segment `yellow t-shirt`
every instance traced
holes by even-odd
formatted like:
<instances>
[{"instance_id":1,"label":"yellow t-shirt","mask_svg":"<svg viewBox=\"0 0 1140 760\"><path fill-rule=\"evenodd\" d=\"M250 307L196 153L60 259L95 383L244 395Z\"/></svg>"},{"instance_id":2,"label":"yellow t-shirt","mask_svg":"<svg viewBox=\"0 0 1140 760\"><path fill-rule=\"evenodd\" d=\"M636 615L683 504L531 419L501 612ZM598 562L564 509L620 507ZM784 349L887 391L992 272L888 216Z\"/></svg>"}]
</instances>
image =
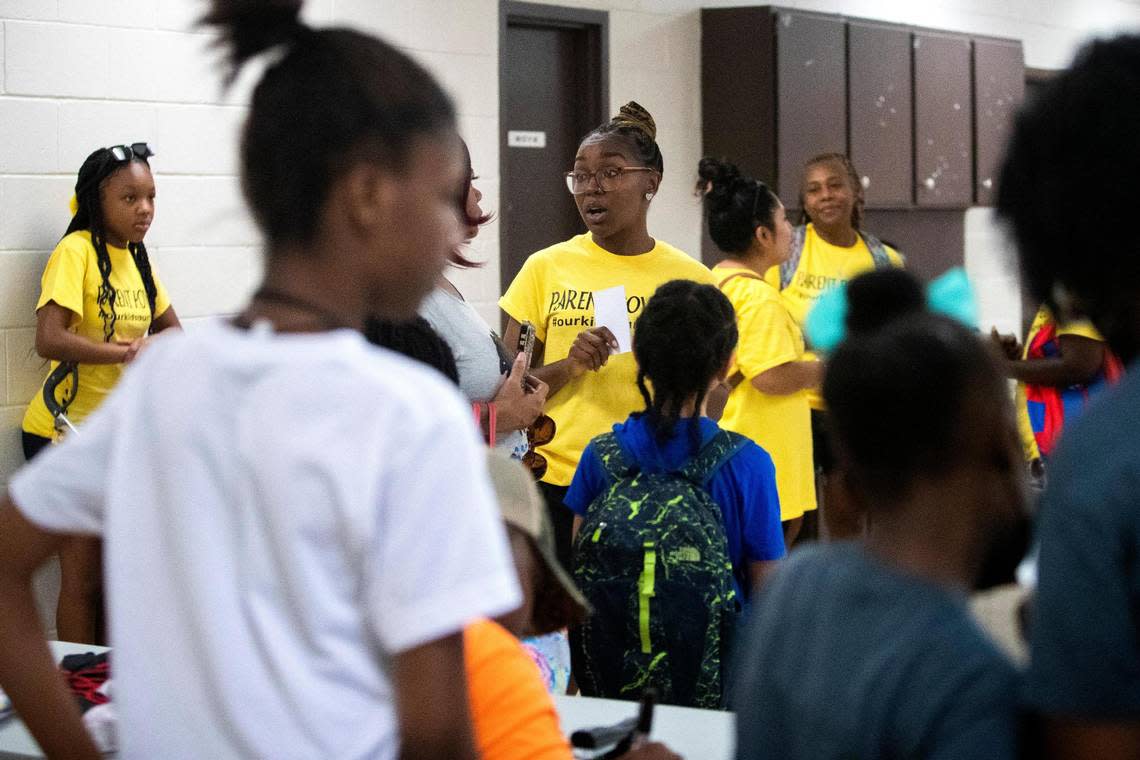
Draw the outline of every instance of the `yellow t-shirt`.
<instances>
[{"instance_id":1,"label":"yellow t-shirt","mask_svg":"<svg viewBox=\"0 0 1140 760\"><path fill-rule=\"evenodd\" d=\"M530 255L498 305L514 320L534 323L537 337L544 345L544 360L547 364L564 359L578 334L593 325L593 291L624 285L631 325L659 286L677 278L713 283L707 268L681 251L659 240L648 253L632 256L614 255L595 244L588 232ZM589 371L570 382L547 400L546 412L556 422L556 435L550 444L539 449L549 462L545 482L560 486L568 486L587 442L645 406L636 384L637 367L631 352L611 356L606 365L596 372Z\"/></svg>"},{"instance_id":2,"label":"yellow t-shirt","mask_svg":"<svg viewBox=\"0 0 1140 760\"><path fill-rule=\"evenodd\" d=\"M572 760L571 748L561 730L553 699L547 691L537 666L512 634L493 621L480 620L470 624L464 631L464 657L470 708L478 752L483 760Z\"/></svg>"},{"instance_id":3,"label":"yellow t-shirt","mask_svg":"<svg viewBox=\"0 0 1140 760\"><path fill-rule=\"evenodd\" d=\"M1015 398L1018 429L1026 460L1032 461L1041 457L1033 431L1028 412L1025 384L1018 381ZM1057 335L1072 335L1086 338L1100 342L1105 342L1103 337L1091 322L1081 318L1058 326ZM1028 358L1029 347L1040 330L1048 323L1053 321L1053 316L1047 306L1041 305L1037 312L1026 337L1022 353L1022 359Z\"/></svg>"},{"instance_id":4,"label":"yellow t-shirt","mask_svg":"<svg viewBox=\"0 0 1140 760\"><path fill-rule=\"evenodd\" d=\"M747 276L752 270L717 265L712 273L735 308L740 337L730 376L739 370L745 377L730 393L720 423L722 427L749 437L768 452L774 462L782 521L793 519L816 508L816 499L810 413L807 390L787 395L768 395L756 389L750 381L769 369L791 361L804 360L806 355L802 332L775 288L767 281ZM747 273L724 282L728 277L737 272Z\"/></svg>"},{"instance_id":5,"label":"yellow t-shirt","mask_svg":"<svg viewBox=\"0 0 1140 760\"><path fill-rule=\"evenodd\" d=\"M874 268L875 263L870 250L862 237L858 236L854 245L847 247L832 245L817 234L810 222L805 228L803 247L797 266L790 283L779 292L789 312L802 329L808 313L818 297L826 290L846 282L861 274ZM774 267L765 274L765 279L778 289L780 284L780 267ZM904 262L900 254L889 246L884 246L889 259L894 266L902 267ZM810 391L808 397L811 407L817 409L825 408L819 391Z\"/></svg>"},{"instance_id":6,"label":"yellow t-shirt","mask_svg":"<svg viewBox=\"0 0 1140 760\"><path fill-rule=\"evenodd\" d=\"M41 279L41 293L36 307L37 311L51 300L73 313L68 330L93 341L104 341L104 327L97 300L102 281L97 262L97 256L89 231L76 231L66 236L59 242L49 258ZM107 250L111 263L110 283L116 293L114 308L116 319L112 340L129 342L146 335L152 320L143 280L128 249L108 246ZM118 381L124 368L121 364L79 364L79 388L67 412L68 420L77 425L98 406ZM43 400L41 392L37 391L26 410L22 427L27 432L45 437L54 437L53 418ZM155 315L161 316L170 306L168 295L156 272L154 278L157 291ZM70 388L70 381L65 380L56 393L61 398ZM59 364L53 361L48 373Z\"/></svg>"}]
</instances>

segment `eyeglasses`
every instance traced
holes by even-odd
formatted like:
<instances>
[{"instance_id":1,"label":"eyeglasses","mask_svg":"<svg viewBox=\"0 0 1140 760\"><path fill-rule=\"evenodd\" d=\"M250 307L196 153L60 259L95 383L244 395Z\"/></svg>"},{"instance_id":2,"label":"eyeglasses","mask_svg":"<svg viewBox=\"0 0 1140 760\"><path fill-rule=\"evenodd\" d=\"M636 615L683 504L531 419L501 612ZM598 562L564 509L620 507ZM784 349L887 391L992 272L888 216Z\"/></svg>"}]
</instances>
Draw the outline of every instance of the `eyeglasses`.
<instances>
[{"instance_id":1,"label":"eyeglasses","mask_svg":"<svg viewBox=\"0 0 1140 760\"><path fill-rule=\"evenodd\" d=\"M107 149L115 160L121 162L125 162L136 158L144 160L155 154L146 142L138 142L130 145L120 145L112 146Z\"/></svg>"},{"instance_id":2,"label":"eyeglasses","mask_svg":"<svg viewBox=\"0 0 1140 760\"><path fill-rule=\"evenodd\" d=\"M556 431L555 420L544 414L539 416L527 430L528 450L522 459L522 463L529 469L536 480L540 480L546 473L548 465L546 458L535 450L535 447L548 444L552 441Z\"/></svg>"},{"instance_id":3,"label":"eyeglasses","mask_svg":"<svg viewBox=\"0 0 1140 760\"><path fill-rule=\"evenodd\" d=\"M594 172L580 171L571 171L564 174L568 190L574 195L584 194L590 191L591 181L595 181L600 191L609 192L616 190L624 174L632 172L653 172L658 171L651 167L605 167Z\"/></svg>"}]
</instances>

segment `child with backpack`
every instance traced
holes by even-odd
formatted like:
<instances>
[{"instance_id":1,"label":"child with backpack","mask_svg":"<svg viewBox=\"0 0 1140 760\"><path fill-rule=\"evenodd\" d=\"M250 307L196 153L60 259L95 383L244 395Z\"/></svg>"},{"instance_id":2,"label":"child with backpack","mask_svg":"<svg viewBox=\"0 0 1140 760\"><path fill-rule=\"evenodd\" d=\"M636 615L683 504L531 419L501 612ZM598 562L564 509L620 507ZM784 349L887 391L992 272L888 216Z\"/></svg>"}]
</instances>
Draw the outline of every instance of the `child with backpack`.
<instances>
[{"instance_id":1,"label":"child with backpack","mask_svg":"<svg viewBox=\"0 0 1140 760\"><path fill-rule=\"evenodd\" d=\"M774 467L768 454L747 438L724 430L703 414L709 390L724 381L738 337L735 315L728 299L714 286L676 279L661 286L646 304L632 337L638 387L647 407L590 442L583 454L564 503L575 513L574 578L595 611L585 623L571 631L572 671L584 695L636 700L647 686L656 688L660 702L705 708L723 706L722 666L727 663L728 638L739 616L743 596L758 584L771 562L785 555Z\"/></svg>"}]
</instances>

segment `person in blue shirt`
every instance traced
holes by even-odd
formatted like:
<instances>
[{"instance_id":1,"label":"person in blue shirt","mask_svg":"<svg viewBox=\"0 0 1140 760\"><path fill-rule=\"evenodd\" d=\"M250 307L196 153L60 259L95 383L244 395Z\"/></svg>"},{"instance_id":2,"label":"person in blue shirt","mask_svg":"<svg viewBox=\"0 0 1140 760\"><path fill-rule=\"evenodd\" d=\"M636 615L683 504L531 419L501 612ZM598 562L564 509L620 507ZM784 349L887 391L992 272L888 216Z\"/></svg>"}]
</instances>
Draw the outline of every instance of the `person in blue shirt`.
<instances>
[{"instance_id":1,"label":"person in blue shirt","mask_svg":"<svg viewBox=\"0 0 1140 760\"><path fill-rule=\"evenodd\" d=\"M679 471L721 428L704 414L708 391L724 381L738 337L732 303L713 286L678 279L661 286L647 304L636 325L632 348L638 365L638 384L647 407L612 427L626 461L646 472ZM774 467L771 457L755 443L749 442L716 471L709 485L711 496L721 509L739 599L744 600L770 569L771 563L785 555ZM591 503L611 485L594 445L589 443L580 461L564 502L575 514L575 534Z\"/></svg>"},{"instance_id":2,"label":"person in blue shirt","mask_svg":"<svg viewBox=\"0 0 1140 760\"><path fill-rule=\"evenodd\" d=\"M1039 507L1037 585L1031 622L1027 702L1040 716L1040 738L1049 758L1140 758L1140 371L1140 258L1137 254L1136 199L1130 181L1140 175L1140 35L1092 42L1018 117L1001 173L996 210L1014 233L1023 278L1033 296L1046 303L1059 320L1088 317L1126 367L1123 380L1100 396L1066 432L1050 460L1049 479Z\"/></svg>"},{"instance_id":3,"label":"person in blue shirt","mask_svg":"<svg viewBox=\"0 0 1140 760\"><path fill-rule=\"evenodd\" d=\"M852 279L847 286L846 338L829 358L823 388L838 464L835 497L842 508L860 516L865 527L862 540L815 545L798 551L777 570L754 599L747 632L739 645L732 698L737 714L737 757L818 760L901 758L1017 758L1019 675L970 617L966 595L985 564L990 547L1024 516L1023 471L1012 407L995 356L965 325L927 310L918 281L902 270L881 270Z\"/></svg>"}]
</instances>

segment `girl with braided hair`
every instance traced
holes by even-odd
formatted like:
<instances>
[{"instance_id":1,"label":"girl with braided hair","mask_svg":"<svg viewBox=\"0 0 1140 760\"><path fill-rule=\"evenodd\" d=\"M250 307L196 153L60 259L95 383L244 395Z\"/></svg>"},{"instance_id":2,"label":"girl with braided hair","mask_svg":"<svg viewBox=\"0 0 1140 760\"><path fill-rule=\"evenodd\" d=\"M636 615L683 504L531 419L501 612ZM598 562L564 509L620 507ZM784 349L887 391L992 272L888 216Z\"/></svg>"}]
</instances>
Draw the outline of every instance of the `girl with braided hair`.
<instances>
[{"instance_id":1,"label":"girl with braided hair","mask_svg":"<svg viewBox=\"0 0 1140 760\"><path fill-rule=\"evenodd\" d=\"M774 287L762 277L788 259L792 231L781 202L764 183L741 175L734 164L707 157L699 162L698 170L710 237L726 257L712 270L719 285L734 306L741 338L728 383L729 393L720 423L727 429L748 436L764 448L775 462L785 540L789 548L795 540L805 513L816 508L810 413L807 391L820 385L823 364L805 356L804 336Z\"/></svg>"},{"instance_id":2,"label":"girl with braided hair","mask_svg":"<svg viewBox=\"0 0 1140 760\"><path fill-rule=\"evenodd\" d=\"M649 300L639 321L633 347L638 387L645 407L612 428L627 464L644 472L678 472L722 430L706 413L709 392L724 382L737 346L738 332L732 303L712 285L677 279L660 286ZM750 440L714 472L707 489L721 510L738 598L747 600L769 569L770 562L784 557L785 548L780 526L780 505L772 457ZM610 486L610 478L601 459L595 440L585 450L564 501L574 515L574 528L582 523L593 501Z\"/></svg>"},{"instance_id":3,"label":"girl with braided hair","mask_svg":"<svg viewBox=\"0 0 1140 760\"><path fill-rule=\"evenodd\" d=\"M50 387L35 394L26 411L22 427L23 452L29 460L57 437L54 413L49 409L45 396L61 396L68 421L80 425L117 384L126 364L134 359L149 334L181 326L165 290L151 264L143 241L155 214L155 185L147 158L153 154L144 142L98 149L89 155L78 172L71 223L46 264L37 309L36 352L52 362L49 377L57 376L61 364L75 369L53 395ZM57 634L61 640L90 643L103 641L100 542L90 538L69 539L61 550L61 585L57 611Z\"/></svg>"},{"instance_id":4,"label":"girl with braided hair","mask_svg":"<svg viewBox=\"0 0 1140 760\"><path fill-rule=\"evenodd\" d=\"M515 346L522 321L535 324L534 375L548 386L546 411L558 428L551 443L537 449L549 464L540 484L555 528L560 561L569 567L571 514L561 504L586 443L642 407L636 383L637 366L630 352L620 353L611 330L594 324L593 292L623 285L629 319L633 324L654 291L665 282L679 278L711 283L709 272L699 261L649 234L647 224L649 207L659 188L664 167L654 119L642 106L632 101L621 108L619 114L584 137L565 179L587 232L532 254L498 303L508 318L504 339L508 346Z\"/></svg>"}]
</instances>

